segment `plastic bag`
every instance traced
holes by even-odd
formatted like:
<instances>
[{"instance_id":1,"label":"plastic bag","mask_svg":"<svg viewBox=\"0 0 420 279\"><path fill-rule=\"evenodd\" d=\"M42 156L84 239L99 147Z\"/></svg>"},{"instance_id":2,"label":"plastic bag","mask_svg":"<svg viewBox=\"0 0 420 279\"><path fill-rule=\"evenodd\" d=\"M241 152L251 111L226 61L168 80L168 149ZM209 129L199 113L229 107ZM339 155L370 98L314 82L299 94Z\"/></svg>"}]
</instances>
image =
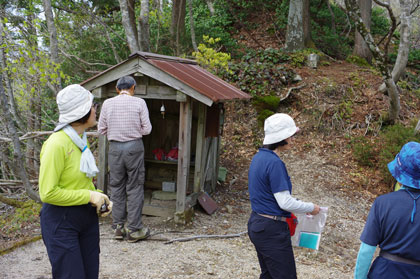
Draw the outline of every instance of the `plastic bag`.
<instances>
[{"instance_id":1,"label":"plastic bag","mask_svg":"<svg viewBox=\"0 0 420 279\"><path fill-rule=\"evenodd\" d=\"M298 220L298 224L295 231L295 234L292 238L292 245L297 246L318 250L321 238L321 235L325 226L328 212L328 207L321 207L319 214L315 215L308 215L304 213L296 214Z\"/></svg>"}]
</instances>

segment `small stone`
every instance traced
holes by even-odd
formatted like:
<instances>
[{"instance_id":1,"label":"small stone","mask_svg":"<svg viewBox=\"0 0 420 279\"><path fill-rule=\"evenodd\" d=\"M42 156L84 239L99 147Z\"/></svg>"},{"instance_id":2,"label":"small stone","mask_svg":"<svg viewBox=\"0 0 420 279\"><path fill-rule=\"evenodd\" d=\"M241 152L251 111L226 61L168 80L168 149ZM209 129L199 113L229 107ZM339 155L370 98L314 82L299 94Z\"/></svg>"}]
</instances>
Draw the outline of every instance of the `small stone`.
<instances>
[{"instance_id":1,"label":"small stone","mask_svg":"<svg viewBox=\"0 0 420 279\"><path fill-rule=\"evenodd\" d=\"M298 74L294 76L293 80L294 82L298 82L303 80L301 76Z\"/></svg>"}]
</instances>

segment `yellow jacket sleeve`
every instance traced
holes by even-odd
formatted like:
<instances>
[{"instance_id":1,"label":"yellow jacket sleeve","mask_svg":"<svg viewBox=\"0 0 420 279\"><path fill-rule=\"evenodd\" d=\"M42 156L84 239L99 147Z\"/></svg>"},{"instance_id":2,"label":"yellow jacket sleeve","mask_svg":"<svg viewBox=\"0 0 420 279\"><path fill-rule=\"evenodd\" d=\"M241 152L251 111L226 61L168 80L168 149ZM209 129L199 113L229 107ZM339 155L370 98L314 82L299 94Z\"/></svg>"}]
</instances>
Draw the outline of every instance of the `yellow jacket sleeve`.
<instances>
[{"instance_id":1,"label":"yellow jacket sleeve","mask_svg":"<svg viewBox=\"0 0 420 279\"><path fill-rule=\"evenodd\" d=\"M39 192L41 200L46 203L61 206L70 206L87 204L90 199L90 195L89 190L95 190L91 179L86 177L84 173L80 172L80 150L68 139L58 132L52 135L44 144L41 151L40 160L39 187Z\"/></svg>"}]
</instances>

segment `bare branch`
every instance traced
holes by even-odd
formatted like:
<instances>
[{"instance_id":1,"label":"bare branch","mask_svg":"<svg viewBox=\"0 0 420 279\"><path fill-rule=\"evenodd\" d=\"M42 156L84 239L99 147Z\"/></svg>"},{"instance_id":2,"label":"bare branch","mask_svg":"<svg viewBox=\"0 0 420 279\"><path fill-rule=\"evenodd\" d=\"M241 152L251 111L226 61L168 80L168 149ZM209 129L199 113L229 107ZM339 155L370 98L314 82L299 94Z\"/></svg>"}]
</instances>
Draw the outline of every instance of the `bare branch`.
<instances>
[{"instance_id":1,"label":"bare branch","mask_svg":"<svg viewBox=\"0 0 420 279\"><path fill-rule=\"evenodd\" d=\"M230 238L239 237L247 233L247 231L243 231L245 232L235 233L237 234L216 235L198 235L189 237L172 239L172 240L166 242L163 244L170 244L176 242L184 242L196 239L201 239L206 238L204 239L215 238Z\"/></svg>"},{"instance_id":2,"label":"bare branch","mask_svg":"<svg viewBox=\"0 0 420 279\"><path fill-rule=\"evenodd\" d=\"M89 66L102 66L109 67L113 66L113 65L102 63L94 63L88 62L80 58L75 55L70 54L66 53L63 49L60 49L60 52L62 52L64 56L65 56L70 59L73 58L82 63Z\"/></svg>"},{"instance_id":3,"label":"bare branch","mask_svg":"<svg viewBox=\"0 0 420 279\"><path fill-rule=\"evenodd\" d=\"M387 62L388 60L388 52L390 41L391 43L392 36L394 33L397 27L396 24L396 19L390 4L381 2L382 1L377 0L373 0L375 3L387 9L388 13L392 23L390 28L386 37L387 39L384 46L385 58Z\"/></svg>"},{"instance_id":4,"label":"bare branch","mask_svg":"<svg viewBox=\"0 0 420 279\"><path fill-rule=\"evenodd\" d=\"M33 132L29 132L20 137L19 136L19 141L21 141L29 139L36 138L52 134L55 131L31 131ZM91 131L93 132L87 132L86 134L87 136L98 137L99 135L100 134L96 131ZM12 142L12 139L7 137L4 137L0 136L0 142Z\"/></svg>"}]
</instances>

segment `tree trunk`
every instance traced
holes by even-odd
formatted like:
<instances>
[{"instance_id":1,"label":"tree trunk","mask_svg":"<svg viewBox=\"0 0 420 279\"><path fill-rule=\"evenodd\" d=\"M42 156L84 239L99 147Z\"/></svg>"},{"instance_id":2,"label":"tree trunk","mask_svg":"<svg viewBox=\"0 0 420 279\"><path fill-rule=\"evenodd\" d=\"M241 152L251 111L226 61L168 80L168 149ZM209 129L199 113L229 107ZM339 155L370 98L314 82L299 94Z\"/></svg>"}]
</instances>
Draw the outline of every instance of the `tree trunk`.
<instances>
[{"instance_id":1,"label":"tree trunk","mask_svg":"<svg viewBox=\"0 0 420 279\"><path fill-rule=\"evenodd\" d=\"M24 186L27 193L30 198L36 201L40 201L39 195L33 189L30 183L27 175L21 150L21 145L17 133L16 128L14 123L9 109L7 97L5 94L2 82L0 82L0 100L2 107L8 126L9 135L13 140L14 152L15 162L17 166L17 170L20 177L19 177L22 181ZM0 80L2 80L2 75L0 72Z\"/></svg>"},{"instance_id":2,"label":"tree trunk","mask_svg":"<svg viewBox=\"0 0 420 279\"><path fill-rule=\"evenodd\" d=\"M196 52L198 51L198 49L195 36L194 22L193 13L193 8L192 1L194 0L188 0L189 12L189 19L190 23L191 37L193 47Z\"/></svg>"},{"instance_id":3,"label":"tree trunk","mask_svg":"<svg viewBox=\"0 0 420 279\"><path fill-rule=\"evenodd\" d=\"M369 29L366 28L363 21L359 10L355 0L345 0L345 4L351 18L354 20L357 31L361 34L362 37L369 47L372 54L376 61L376 64L380 71L389 92L390 102L390 106L388 114L389 122L393 124L397 122L399 116L400 106L399 93L391 74L386 61L385 55L374 41Z\"/></svg>"},{"instance_id":4,"label":"tree trunk","mask_svg":"<svg viewBox=\"0 0 420 279\"><path fill-rule=\"evenodd\" d=\"M214 4L213 0L206 0L207 5L209 9L211 17L212 15L213 17L215 13Z\"/></svg>"},{"instance_id":5,"label":"tree trunk","mask_svg":"<svg viewBox=\"0 0 420 279\"><path fill-rule=\"evenodd\" d=\"M54 64L57 65L59 64L57 33L56 28L54 23L54 19L50 0L43 0L44 12L46 18L50 41L50 48L51 58ZM53 84L56 88L56 93L62 89L62 84L60 72L57 68L57 76L58 84Z\"/></svg>"},{"instance_id":6,"label":"tree trunk","mask_svg":"<svg viewBox=\"0 0 420 279\"><path fill-rule=\"evenodd\" d=\"M356 31L355 36L355 43L353 51L353 54L362 58L363 58L370 63L372 62L372 54L368 46L363 38L360 34L360 33ZM373 0L358 0L361 15L363 22L368 30L370 30L371 23L372 1Z\"/></svg>"},{"instance_id":7,"label":"tree trunk","mask_svg":"<svg viewBox=\"0 0 420 279\"><path fill-rule=\"evenodd\" d=\"M133 11L130 12L130 5L128 1L133 1L131 0L119 0L121 12L122 19L122 23L125 31L127 41L130 52L133 53L139 51L139 47L137 35L137 30L135 22L135 20L133 25L132 17Z\"/></svg>"},{"instance_id":8,"label":"tree trunk","mask_svg":"<svg viewBox=\"0 0 420 279\"><path fill-rule=\"evenodd\" d=\"M400 20L401 24L400 25L400 41L399 45L397 58L392 72L392 77L395 83L397 83L405 71L408 60L408 57L410 49L411 22L411 11L410 7L411 1L405 0L400 0L400 7L401 11ZM382 93L386 91L386 85L384 82L379 89Z\"/></svg>"},{"instance_id":9,"label":"tree trunk","mask_svg":"<svg viewBox=\"0 0 420 279\"><path fill-rule=\"evenodd\" d=\"M186 4L186 0L174 0L172 4L172 8L171 29L171 34L172 42L174 43L175 53L178 57L179 56L181 51L180 48L180 43L181 39L185 36L185 26Z\"/></svg>"},{"instance_id":10,"label":"tree trunk","mask_svg":"<svg viewBox=\"0 0 420 279\"><path fill-rule=\"evenodd\" d=\"M13 118L16 122L19 128L23 128L24 126L23 122L20 117L16 104L11 83L9 76L9 72L7 71L3 71L4 75L4 80L6 87L6 93L10 102L11 111ZM7 68L6 61L6 57L3 46L0 49L0 65L2 69L6 69ZM4 29L3 22L0 22L0 46L3 45L4 41ZM0 10L0 17L4 17L3 10ZM1 6L0 9L4 9ZM1 79L0 82L4 82Z\"/></svg>"},{"instance_id":11,"label":"tree trunk","mask_svg":"<svg viewBox=\"0 0 420 279\"><path fill-rule=\"evenodd\" d=\"M141 0L141 8L139 22L139 31L140 47L141 51L151 52L150 51L150 37L149 16L149 1L147 0Z\"/></svg>"},{"instance_id":12,"label":"tree trunk","mask_svg":"<svg viewBox=\"0 0 420 279\"><path fill-rule=\"evenodd\" d=\"M33 92L27 92L28 98L28 109L25 111L27 120L26 131L34 131L36 115L35 112L37 105L38 107L38 102L36 94L37 91ZM26 149L24 149L26 152L26 160L27 174L31 177L34 173L34 167L35 151L34 153L35 147L35 142L33 138L26 141ZM29 32L28 41L28 45L32 50L38 47L36 38L38 37L37 31L35 27L35 16L32 12L27 15L28 25L28 34ZM38 57L34 55L33 63L37 63Z\"/></svg>"},{"instance_id":13,"label":"tree trunk","mask_svg":"<svg viewBox=\"0 0 420 279\"><path fill-rule=\"evenodd\" d=\"M303 16L304 0L291 0L289 5L288 22L287 27L286 42L285 49L288 51L295 51L300 50L304 48L304 37Z\"/></svg>"},{"instance_id":14,"label":"tree trunk","mask_svg":"<svg viewBox=\"0 0 420 279\"><path fill-rule=\"evenodd\" d=\"M311 29L310 20L311 22L310 15L310 1L308 0L303 0L302 20L303 24L303 26L304 46L307 48L315 48L315 45L312 39L311 34Z\"/></svg>"}]
</instances>

